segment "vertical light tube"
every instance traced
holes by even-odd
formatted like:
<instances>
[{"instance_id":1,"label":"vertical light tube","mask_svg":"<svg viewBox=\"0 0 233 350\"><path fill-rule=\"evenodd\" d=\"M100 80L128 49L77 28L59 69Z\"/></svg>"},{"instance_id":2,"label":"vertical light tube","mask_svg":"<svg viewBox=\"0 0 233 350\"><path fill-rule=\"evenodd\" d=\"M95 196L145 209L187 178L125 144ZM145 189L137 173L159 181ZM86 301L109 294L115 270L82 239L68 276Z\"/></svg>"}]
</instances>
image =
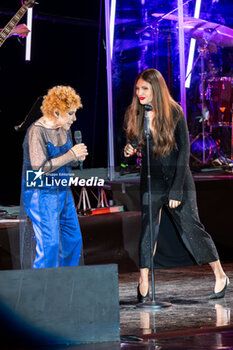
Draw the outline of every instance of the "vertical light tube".
<instances>
[{"instance_id":1,"label":"vertical light tube","mask_svg":"<svg viewBox=\"0 0 233 350\"><path fill-rule=\"evenodd\" d=\"M185 87L188 88L190 87L191 77L191 73L190 73L192 69L194 56L196 41L194 38L191 38L190 45L188 60L186 75L187 78L185 83ZM194 15L194 18L199 18L201 5L201 0L196 0Z\"/></svg>"},{"instance_id":2,"label":"vertical light tube","mask_svg":"<svg viewBox=\"0 0 233 350\"><path fill-rule=\"evenodd\" d=\"M26 46L25 59L26 61L30 61L31 59L31 45L32 27L33 9L34 8L29 8L27 11L27 26L30 31L28 35L27 34L26 42Z\"/></svg>"},{"instance_id":3,"label":"vertical light tube","mask_svg":"<svg viewBox=\"0 0 233 350\"><path fill-rule=\"evenodd\" d=\"M183 16L183 0L178 0L178 12L179 32L179 53L180 73L180 96L181 106L183 109L185 117L186 117L186 99L185 80L185 55L184 36Z\"/></svg>"},{"instance_id":4,"label":"vertical light tube","mask_svg":"<svg viewBox=\"0 0 233 350\"><path fill-rule=\"evenodd\" d=\"M114 138L113 115L113 109L112 86L112 71L111 50L110 27L110 0L105 0L105 17L106 39L106 51L107 73L107 81L108 103L108 175L111 182L115 177L115 170L114 147ZM114 21L115 23L115 18Z\"/></svg>"},{"instance_id":5,"label":"vertical light tube","mask_svg":"<svg viewBox=\"0 0 233 350\"><path fill-rule=\"evenodd\" d=\"M116 0L112 0L111 3L111 7L110 24L110 39L111 55L111 60L112 58L113 50L114 36L115 20L116 4Z\"/></svg>"}]
</instances>

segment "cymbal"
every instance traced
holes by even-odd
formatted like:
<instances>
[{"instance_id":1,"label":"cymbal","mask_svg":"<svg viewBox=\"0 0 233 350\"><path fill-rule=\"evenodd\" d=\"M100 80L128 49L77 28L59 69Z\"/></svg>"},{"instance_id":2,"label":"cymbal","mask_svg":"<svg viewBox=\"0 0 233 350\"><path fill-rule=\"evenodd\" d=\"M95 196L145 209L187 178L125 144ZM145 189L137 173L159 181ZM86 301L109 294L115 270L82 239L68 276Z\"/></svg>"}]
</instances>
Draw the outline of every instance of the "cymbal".
<instances>
[{"instance_id":1,"label":"cymbal","mask_svg":"<svg viewBox=\"0 0 233 350\"><path fill-rule=\"evenodd\" d=\"M161 18L161 20L168 19L174 21L178 21L178 16L176 15L171 14L167 15L163 13L152 13L152 16L158 18L163 16L165 17ZM200 20L193 17L190 17L184 16L183 18L185 23L186 20ZM202 21L201 19L200 21Z\"/></svg>"},{"instance_id":2,"label":"cymbal","mask_svg":"<svg viewBox=\"0 0 233 350\"><path fill-rule=\"evenodd\" d=\"M162 19L168 19L176 21L178 20L178 16L170 14L171 15L167 15ZM154 17L159 18L157 17L161 17L165 15L164 13L152 13L151 15Z\"/></svg>"},{"instance_id":3,"label":"cymbal","mask_svg":"<svg viewBox=\"0 0 233 350\"><path fill-rule=\"evenodd\" d=\"M198 40L204 40L208 43L213 43L221 47L233 47L233 29L223 25L211 22L206 21L198 18L198 19L191 17L184 17L184 28L185 32L189 33L192 37ZM168 15L163 18L168 20L178 21L178 16L174 15ZM165 14L157 13L153 13L152 16L157 18L162 16Z\"/></svg>"},{"instance_id":4,"label":"cymbal","mask_svg":"<svg viewBox=\"0 0 233 350\"><path fill-rule=\"evenodd\" d=\"M213 43L221 47L232 47L233 45L233 29L230 28L223 25L205 21L201 22L203 23L198 23L198 24L192 21L188 21L184 23L184 27L189 30L192 37L196 39L200 39L204 40L208 43Z\"/></svg>"}]
</instances>

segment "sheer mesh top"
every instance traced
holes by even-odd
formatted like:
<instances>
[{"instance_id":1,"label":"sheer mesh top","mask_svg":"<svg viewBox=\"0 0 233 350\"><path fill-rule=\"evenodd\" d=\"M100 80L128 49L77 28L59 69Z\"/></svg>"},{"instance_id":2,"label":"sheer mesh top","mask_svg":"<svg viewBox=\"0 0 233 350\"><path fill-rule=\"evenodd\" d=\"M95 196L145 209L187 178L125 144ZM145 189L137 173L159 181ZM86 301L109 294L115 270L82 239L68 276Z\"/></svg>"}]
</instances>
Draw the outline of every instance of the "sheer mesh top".
<instances>
[{"instance_id":1,"label":"sheer mesh top","mask_svg":"<svg viewBox=\"0 0 233 350\"><path fill-rule=\"evenodd\" d=\"M74 161L75 159L74 153L70 150L64 154L50 160L48 158L47 144L50 143L56 147L62 147L67 143L70 132L62 128L46 128L43 124L38 121L32 125L29 131L28 135L29 155L31 166L33 170L37 170L41 168L46 172L54 171L61 166L67 163Z\"/></svg>"}]
</instances>

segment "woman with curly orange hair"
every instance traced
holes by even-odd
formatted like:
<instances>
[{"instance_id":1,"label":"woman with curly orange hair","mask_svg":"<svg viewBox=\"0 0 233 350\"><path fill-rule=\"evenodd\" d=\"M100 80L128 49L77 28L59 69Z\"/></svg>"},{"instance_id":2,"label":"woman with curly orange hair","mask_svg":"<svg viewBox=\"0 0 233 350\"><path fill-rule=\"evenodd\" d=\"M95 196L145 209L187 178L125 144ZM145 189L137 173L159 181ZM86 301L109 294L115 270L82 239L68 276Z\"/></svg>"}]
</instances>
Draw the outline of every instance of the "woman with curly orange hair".
<instances>
[{"instance_id":1,"label":"woman with curly orange hair","mask_svg":"<svg viewBox=\"0 0 233 350\"><path fill-rule=\"evenodd\" d=\"M146 302L149 298L148 274L151 262L150 245L149 214L148 210L147 163L144 127L144 115L145 105L150 105L152 110L148 113L150 132L150 164L151 188L153 227L153 242L152 253L156 251L162 208L166 207L187 249L197 264L209 263L215 276L215 285L214 292L210 295L210 299L216 299L224 297L229 280L222 268L215 245L211 237L205 230L199 219L196 201L195 187L189 165L189 136L186 121L181 108L172 98L165 81L160 72L155 69L148 69L141 72L137 77L135 81L133 98L131 104L126 112L125 121L126 132L129 143L125 146L124 154L127 158L135 152L131 144L132 140L137 140L138 146L142 148L141 191L142 221L142 227L140 245L140 272L138 290L138 302Z\"/></svg>"},{"instance_id":2,"label":"woman with curly orange hair","mask_svg":"<svg viewBox=\"0 0 233 350\"><path fill-rule=\"evenodd\" d=\"M56 86L48 91L48 95L44 96L41 108L43 116L33 123L27 131L24 142L24 161L22 181L21 204L26 219L21 220L21 264L23 268L38 268L64 266L75 266L79 265L82 243L82 239L78 220L73 199L69 185L70 169L71 162L83 161L88 154L86 146L82 143L72 147L70 128L72 124L76 119L76 110L82 107L81 99L74 89L68 86ZM29 223L33 225L24 225Z\"/></svg>"}]
</instances>

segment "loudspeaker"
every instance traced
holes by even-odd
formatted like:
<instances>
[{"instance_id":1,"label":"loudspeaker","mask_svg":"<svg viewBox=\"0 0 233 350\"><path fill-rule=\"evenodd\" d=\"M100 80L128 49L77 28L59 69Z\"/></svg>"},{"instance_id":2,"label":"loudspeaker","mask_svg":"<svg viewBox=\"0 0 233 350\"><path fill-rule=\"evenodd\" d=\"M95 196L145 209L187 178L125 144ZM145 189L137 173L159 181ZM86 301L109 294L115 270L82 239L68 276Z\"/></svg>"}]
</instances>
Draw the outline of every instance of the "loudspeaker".
<instances>
[{"instance_id":1,"label":"loudspeaker","mask_svg":"<svg viewBox=\"0 0 233 350\"><path fill-rule=\"evenodd\" d=\"M119 301L118 284L118 270L115 264L105 265L51 268L24 270L0 271L0 311L2 324L0 328L1 338L8 343L43 345L48 344L72 344L120 341Z\"/></svg>"}]
</instances>

